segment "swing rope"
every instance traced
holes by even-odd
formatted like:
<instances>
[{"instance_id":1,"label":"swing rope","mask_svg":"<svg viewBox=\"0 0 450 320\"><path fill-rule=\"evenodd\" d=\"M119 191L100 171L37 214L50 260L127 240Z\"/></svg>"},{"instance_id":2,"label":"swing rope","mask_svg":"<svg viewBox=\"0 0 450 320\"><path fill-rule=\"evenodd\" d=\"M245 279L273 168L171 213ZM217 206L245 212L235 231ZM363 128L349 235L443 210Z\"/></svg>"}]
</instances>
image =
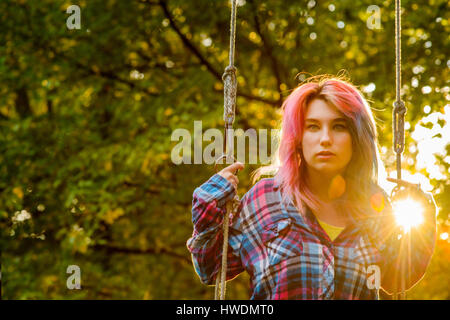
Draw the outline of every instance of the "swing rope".
<instances>
[{"instance_id":1,"label":"swing rope","mask_svg":"<svg viewBox=\"0 0 450 320\"><path fill-rule=\"evenodd\" d=\"M396 17L395 21L396 57L396 100L394 103L393 116L394 138L394 150L397 155L397 179L401 181L401 155L404 150L404 117L406 113L406 109L405 104L401 99L401 0L396 0L395 7L395 11Z\"/></svg>"},{"instance_id":2,"label":"swing rope","mask_svg":"<svg viewBox=\"0 0 450 320\"><path fill-rule=\"evenodd\" d=\"M405 103L401 99L401 0L395 0L395 43L396 51L395 55L396 73L396 99L394 103L393 116L393 134L394 136L393 147L396 154L396 160L397 180L401 181L401 156L404 150L405 139L404 138L404 123L406 111ZM397 275L395 278L395 282L393 300L404 299L405 297L405 268L403 259L401 259L401 268L400 273L401 281L400 296L397 287ZM397 185L393 191L399 190L399 185ZM396 273L398 276L398 269L396 269Z\"/></svg>"},{"instance_id":3,"label":"swing rope","mask_svg":"<svg viewBox=\"0 0 450 320\"><path fill-rule=\"evenodd\" d=\"M233 159L234 161L233 138L232 132L235 113L237 85L236 76L236 69L234 66L235 40L236 16L236 0L231 0L232 5L230 27L230 39L229 64L225 69L222 79L224 83L224 116L223 114L225 135L224 148L223 154L220 158L216 160L216 164L225 157L226 160ZM240 201L239 197L236 194L233 200L226 203L226 213L223 220L223 245L221 266L216 277L215 294L215 300L224 300L226 291L226 275L227 265L229 217L235 212Z\"/></svg>"}]
</instances>

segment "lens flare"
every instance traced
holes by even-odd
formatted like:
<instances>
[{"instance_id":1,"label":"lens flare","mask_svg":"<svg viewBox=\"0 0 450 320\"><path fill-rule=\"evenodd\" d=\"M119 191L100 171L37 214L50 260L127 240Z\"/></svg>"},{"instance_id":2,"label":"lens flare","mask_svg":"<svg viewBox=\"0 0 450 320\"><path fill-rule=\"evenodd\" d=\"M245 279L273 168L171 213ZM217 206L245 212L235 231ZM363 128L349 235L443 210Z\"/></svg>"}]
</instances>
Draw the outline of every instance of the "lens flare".
<instances>
[{"instance_id":1,"label":"lens flare","mask_svg":"<svg viewBox=\"0 0 450 320\"><path fill-rule=\"evenodd\" d=\"M420 203L409 198L405 198L407 199L400 200L393 203L393 209L394 215L396 219L397 224L403 227L405 231L409 231L413 227L419 226L423 221L423 208Z\"/></svg>"}]
</instances>

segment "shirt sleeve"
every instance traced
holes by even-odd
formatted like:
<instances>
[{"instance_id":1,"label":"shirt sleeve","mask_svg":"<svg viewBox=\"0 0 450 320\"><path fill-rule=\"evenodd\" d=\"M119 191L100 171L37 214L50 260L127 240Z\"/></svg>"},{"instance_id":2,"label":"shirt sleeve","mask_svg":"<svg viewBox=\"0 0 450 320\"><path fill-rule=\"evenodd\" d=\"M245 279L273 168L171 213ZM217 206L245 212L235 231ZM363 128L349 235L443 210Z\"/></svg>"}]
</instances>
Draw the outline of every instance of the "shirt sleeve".
<instances>
[{"instance_id":1,"label":"shirt sleeve","mask_svg":"<svg viewBox=\"0 0 450 320\"><path fill-rule=\"evenodd\" d=\"M203 284L213 285L220 268L222 259L223 239L223 231L222 227L224 215L226 214L226 210L225 206L226 202L232 200L236 192L232 184L219 174L215 174L206 182L194 190L192 206L192 220L194 228L192 236L187 242L187 247L191 254L195 270ZM230 217L229 230L228 234L229 240L227 259L227 267L226 280L234 278L244 270L241 260L240 251L242 240L241 221L240 214L243 204L243 199L242 199L236 214Z\"/></svg>"},{"instance_id":2,"label":"shirt sleeve","mask_svg":"<svg viewBox=\"0 0 450 320\"><path fill-rule=\"evenodd\" d=\"M402 287L402 280L405 290L412 288L424 275L429 264L434 250L436 238L436 205L433 198L430 194L422 193L428 199L423 201L424 211L423 221L418 227L413 227L407 232L403 232L400 226L396 223L391 204L385 194L385 200L386 204L384 209L377 220L375 228L378 249L380 253L381 259L380 272L381 270L381 288L389 294L393 294L395 291L400 292Z\"/></svg>"}]
</instances>

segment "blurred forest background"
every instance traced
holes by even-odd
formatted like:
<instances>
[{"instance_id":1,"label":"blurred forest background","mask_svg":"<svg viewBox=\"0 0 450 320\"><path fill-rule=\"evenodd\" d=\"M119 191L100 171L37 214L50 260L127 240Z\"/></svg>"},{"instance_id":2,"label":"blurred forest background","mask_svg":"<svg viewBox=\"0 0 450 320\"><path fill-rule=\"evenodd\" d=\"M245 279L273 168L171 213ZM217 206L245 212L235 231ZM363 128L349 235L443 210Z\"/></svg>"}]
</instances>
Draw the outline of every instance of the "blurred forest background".
<instances>
[{"instance_id":1,"label":"blurred forest background","mask_svg":"<svg viewBox=\"0 0 450 320\"><path fill-rule=\"evenodd\" d=\"M221 77L228 60L230 5L228 0L110 0L60 1L2 0L0 4L0 179L1 299L213 299L213 288L201 284L193 268L185 242L192 234L191 205L193 190L214 173L213 165L173 164L170 153L178 141L171 141L171 133L179 127L193 133L194 120L203 120L203 130L223 127L223 87ZM355 0L315 1L240 0L238 11L236 61L238 72L238 92L235 128L278 128L281 102L304 76L297 74L336 74L343 69L370 101L378 121L382 156L389 173L396 169L392 147L392 105L395 98L394 47L394 1ZM434 193L439 209L438 237L432 262L423 280L407 294L409 299L450 299L450 244L448 239L450 206L450 173L449 6L446 0L402 0L403 99L408 107L403 168ZM249 276L243 274L228 284L228 299L249 299ZM66 285L68 265L78 265L81 270L81 290L69 290ZM69 30L65 22L72 15L65 11L73 3L81 8L81 28ZM251 187L250 172L259 165L248 165L240 175L240 197ZM380 9L379 29L374 22L374 12L367 9L374 4Z\"/></svg>"}]
</instances>

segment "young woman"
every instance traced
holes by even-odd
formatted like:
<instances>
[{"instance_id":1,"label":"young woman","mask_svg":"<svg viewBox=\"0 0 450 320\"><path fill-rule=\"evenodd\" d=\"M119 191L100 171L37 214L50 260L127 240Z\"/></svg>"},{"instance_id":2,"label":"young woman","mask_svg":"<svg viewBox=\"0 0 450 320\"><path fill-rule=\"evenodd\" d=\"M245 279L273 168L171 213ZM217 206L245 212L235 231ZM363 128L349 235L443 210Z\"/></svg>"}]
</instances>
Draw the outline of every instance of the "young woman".
<instances>
[{"instance_id":1,"label":"young woman","mask_svg":"<svg viewBox=\"0 0 450 320\"><path fill-rule=\"evenodd\" d=\"M411 287L423 276L432 255L436 234L436 206L428 196L425 220L421 227L409 230L410 238L407 248L400 237L400 227L396 225L387 195L378 184L378 172L381 164L378 151L376 126L369 105L358 90L351 83L335 78L316 78L297 87L283 103L282 133L277 154L276 173L273 178L260 179L242 198L237 214L230 218L227 281L246 270L251 278L252 299L378 299L380 287L390 294L403 283L406 289ZM213 284L220 269L223 238L222 225L226 202L233 198L239 182L235 172L244 167L242 163L234 163L213 176L194 191L192 213L194 231L186 246L192 254L195 270L204 284ZM255 172L258 179L266 167ZM415 191L424 199L425 193ZM409 266L399 271L401 264Z\"/></svg>"}]
</instances>

